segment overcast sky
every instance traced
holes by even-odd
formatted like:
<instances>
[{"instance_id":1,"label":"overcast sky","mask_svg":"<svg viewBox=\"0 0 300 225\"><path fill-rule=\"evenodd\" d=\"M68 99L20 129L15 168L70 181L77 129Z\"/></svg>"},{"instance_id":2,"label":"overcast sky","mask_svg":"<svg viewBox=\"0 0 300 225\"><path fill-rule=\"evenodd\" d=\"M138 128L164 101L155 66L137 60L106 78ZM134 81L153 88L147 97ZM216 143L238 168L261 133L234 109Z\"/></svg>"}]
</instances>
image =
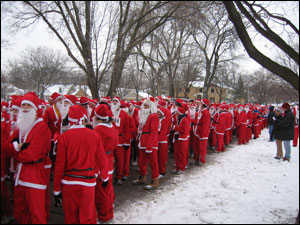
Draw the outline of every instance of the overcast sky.
<instances>
[{"instance_id":1,"label":"overcast sky","mask_svg":"<svg viewBox=\"0 0 300 225\"><path fill-rule=\"evenodd\" d=\"M15 34L11 34L1 14L1 42L3 38L9 41L9 46L4 48L1 47L1 68L5 67L7 60L18 57L27 47L33 47L46 46L44 47L60 50L64 54L66 54L66 50L56 36L50 32L43 21L41 21L34 27L29 28L26 30L22 30ZM245 53L245 60L241 61L239 65L240 72L252 73L262 67L248 56L242 46L241 44L241 51ZM268 43L262 38L257 35L255 38L254 44L258 49L272 58L274 58L275 53L272 44ZM299 28L299 3L297 9L289 8L290 14L288 18ZM280 6L275 9L281 11L282 9ZM295 7L295 4L292 6Z\"/></svg>"}]
</instances>

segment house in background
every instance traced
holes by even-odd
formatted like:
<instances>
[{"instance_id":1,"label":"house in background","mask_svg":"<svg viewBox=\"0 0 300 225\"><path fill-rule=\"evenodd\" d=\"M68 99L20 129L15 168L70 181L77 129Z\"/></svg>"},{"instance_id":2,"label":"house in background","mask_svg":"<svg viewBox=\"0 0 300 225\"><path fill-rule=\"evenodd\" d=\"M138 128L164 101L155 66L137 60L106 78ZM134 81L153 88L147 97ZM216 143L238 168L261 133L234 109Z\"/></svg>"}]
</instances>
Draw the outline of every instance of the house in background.
<instances>
[{"instance_id":1,"label":"house in background","mask_svg":"<svg viewBox=\"0 0 300 225\"><path fill-rule=\"evenodd\" d=\"M7 83L2 83L1 81L1 100L5 100L8 101L9 97L13 95L24 95L25 93L25 91L14 86L14 85Z\"/></svg>"},{"instance_id":2,"label":"house in background","mask_svg":"<svg viewBox=\"0 0 300 225\"><path fill-rule=\"evenodd\" d=\"M141 101L141 99L143 99L147 97L153 97L147 93L143 92L138 92L138 96L137 95L135 91L131 91L130 93L123 97L123 100L128 101L132 100L137 101ZM136 98L138 97L138 99Z\"/></svg>"},{"instance_id":3,"label":"house in background","mask_svg":"<svg viewBox=\"0 0 300 225\"><path fill-rule=\"evenodd\" d=\"M47 88L44 93L44 100L47 101L48 101L49 97L55 92L56 92L62 95L74 95L78 98L80 98L82 96L84 96L90 98L92 97L89 87L85 85L78 86L74 86L73 84L69 85L53 85Z\"/></svg>"},{"instance_id":4,"label":"house in background","mask_svg":"<svg viewBox=\"0 0 300 225\"><path fill-rule=\"evenodd\" d=\"M210 102L211 103L217 103L221 101L222 102L231 102L233 101L232 97L232 93L231 95L233 89L227 86L221 87L215 84L211 84L211 85L208 90L208 99ZM188 98L192 100L198 99L202 99L203 97L204 91L203 93L204 87L204 82L202 81L194 81L191 86L190 91L188 95ZM182 92L180 92L178 96L180 99L180 97L184 97L184 93Z\"/></svg>"}]
</instances>

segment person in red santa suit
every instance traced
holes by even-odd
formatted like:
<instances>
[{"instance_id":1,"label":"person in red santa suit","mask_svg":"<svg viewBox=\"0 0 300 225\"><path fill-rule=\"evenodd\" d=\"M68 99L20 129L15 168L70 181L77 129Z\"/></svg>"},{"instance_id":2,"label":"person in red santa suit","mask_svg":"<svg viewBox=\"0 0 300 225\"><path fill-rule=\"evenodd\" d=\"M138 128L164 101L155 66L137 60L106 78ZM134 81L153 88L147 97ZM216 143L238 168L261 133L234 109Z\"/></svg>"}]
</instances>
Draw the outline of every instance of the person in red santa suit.
<instances>
[{"instance_id":1,"label":"person in red santa suit","mask_svg":"<svg viewBox=\"0 0 300 225\"><path fill-rule=\"evenodd\" d=\"M217 135L217 152L224 152L225 150L224 141L224 137L226 125L226 116L225 107L223 104L218 107L219 114L217 119L216 126L215 130Z\"/></svg>"},{"instance_id":2,"label":"person in red santa suit","mask_svg":"<svg viewBox=\"0 0 300 225\"><path fill-rule=\"evenodd\" d=\"M170 120L171 122L171 128L172 126L172 114L168 106L168 101L169 103L170 99L169 97L165 97L166 101L163 100L163 101L158 102L158 107L162 107L166 109L165 111L165 115L164 115L166 119L166 120ZM168 144L168 149L172 144L172 140L173 140L171 136L171 130L170 128L168 135L167 133L168 140L167 138Z\"/></svg>"},{"instance_id":3,"label":"person in red santa suit","mask_svg":"<svg viewBox=\"0 0 300 225\"><path fill-rule=\"evenodd\" d=\"M194 153L194 164L197 165L204 165L206 161L207 146L210 130L210 125L211 117L210 113L208 109L209 105L209 100L205 99L201 99L200 102L199 106L200 106L197 118L196 119L195 124L193 128L193 132L196 138L197 138L197 142L195 142L199 145L195 148Z\"/></svg>"},{"instance_id":4,"label":"person in red santa suit","mask_svg":"<svg viewBox=\"0 0 300 225\"><path fill-rule=\"evenodd\" d=\"M212 105L209 110L211 117L210 128L209 143L210 147L214 152L216 148L216 143L217 141L216 136L216 130L215 132L216 123L219 113L216 108L216 105Z\"/></svg>"},{"instance_id":5,"label":"person in red santa suit","mask_svg":"<svg viewBox=\"0 0 300 225\"><path fill-rule=\"evenodd\" d=\"M159 119L157 115L157 108L154 103L154 98L150 97L145 99L142 105L139 117L139 125L141 128L141 135L140 140L138 145L139 147L139 164L138 162L139 170L139 174L140 174L139 178L133 181L133 185L140 184L145 184L146 182L147 167L149 162L151 170L152 178L151 184L146 186L145 189L151 189L159 187L159 168L157 156L158 144L158 139Z\"/></svg>"},{"instance_id":6,"label":"person in red santa suit","mask_svg":"<svg viewBox=\"0 0 300 225\"><path fill-rule=\"evenodd\" d=\"M138 165L138 151L137 142L136 138L138 133L139 120L138 113L139 115L139 110L136 106L135 108L136 102L130 101L128 111L130 116L133 118L136 129L131 142L131 165L136 166Z\"/></svg>"},{"instance_id":7,"label":"person in red santa suit","mask_svg":"<svg viewBox=\"0 0 300 225\"><path fill-rule=\"evenodd\" d=\"M21 106L17 118L17 124L19 131L12 139L11 143L7 144L7 154L11 155L18 162L15 180L14 195L14 216L18 223L38 223L43 224L47 223L47 217L45 208L46 190L49 183L48 179L50 179L45 168L50 160L47 155L49 154L51 142L51 132L41 117L41 112L38 108L39 100L37 96L31 93L27 93L22 99Z\"/></svg>"},{"instance_id":8,"label":"person in red santa suit","mask_svg":"<svg viewBox=\"0 0 300 225\"><path fill-rule=\"evenodd\" d=\"M120 98L117 96L113 98L111 108L113 115L113 117L114 121L119 133L119 141L118 146L115 152L114 151L115 161L115 176L116 184L121 185L123 184L122 179L126 180L127 178L128 177L123 177L124 171L124 162L125 158L128 154L127 150L128 151L130 147L130 139L131 137L129 127L129 122L130 122L128 114L124 111L120 109L121 101L120 103Z\"/></svg>"},{"instance_id":9,"label":"person in red santa suit","mask_svg":"<svg viewBox=\"0 0 300 225\"><path fill-rule=\"evenodd\" d=\"M162 178L165 176L166 172L166 164L168 160L168 134L170 133L171 125L171 119L170 117L166 117L166 111L168 110L162 107L157 108L157 113L159 120L158 139L158 154L159 172L160 176L158 177Z\"/></svg>"},{"instance_id":10,"label":"person in red santa suit","mask_svg":"<svg viewBox=\"0 0 300 225\"><path fill-rule=\"evenodd\" d=\"M293 107L294 118L295 116L294 132L293 147L297 147L298 143L299 133L299 109L295 104Z\"/></svg>"},{"instance_id":11,"label":"person in red santa suit","mask_svg":"<svg viewBox=\"0 0 300 225\"><path fill-rule=\"evenodd\" d=\"M108 172L108 164L101 137L94 131L85 127L84 124L84 114L81 106L77 105L69 107L68 118L70 125L70 129L58 137L58 149L56 162L54 172L54 180L53 187L55 204L60 204L62 198L62 207L63 205L65 223L90 224L95 224L97 221L95 202L95 197L96 175L97 179L101 179L103 187L107 186L109 181Z\"/></svg>"},{"instance_id":12,"label":"person in red santa suit","mask_svg":"<svg viewBox=\"0 0 300 225\"><path fill-rule=\"evenodd\" d=\"M225 113L226 117L225 128L224 139L224 143L227 147L229 145L230 141L230 133L232 121L232 116L230 112L229 111L229 106L227 105L225 105Z\"/></svg>"},{"instance_id":13,"label":"person in red santa suit","mask_svg":"<svg viewBox=\"0 0 300 225\"><path fill-rule=\"evenodd\" d=\"M246 144L246 137L247 119L247 115L243 105L238 105L238 118L236 126L237 126L238 130L238 143L239 145L244 144Z\"/></svg>"},{"instance_id":14,"label":"person in red santa suit","mask_svg":"<svg viewBox=\"0 0 300 225\"><path fill-rule=\"evenodd\" d=\"M252 117L253 121L252 120L253 127L253 131L254 135L253 139L257 139L259 136L259 129L260 125L259 120L260 115L259 114L258 108L255 107L254 110Z\"/></svg>"},{"instance_id":15,"label":"person in red santa suit","mask_svg":"<svg viewBox=\"0 0 300 225\"><path fill-rule=\"evenodd\" d=\"M5 152L5 144L8 140L10 135L10 124L5 114L6 114L3 109L3 107L1 107L1 224L8 223L12 218L13 220L13 209L11 205L9 189L5 181L8 178L7 161L9 158ZM13 180L12 176L10 180ZM13 182L12 184L12 190L13 188Z\"/></svg>"},{"instance_id":16,"label":"person in red santa suit","mask_svg":"<svg viewBox=\"0 0 300 225\"><path fill-rule=\"evenodd\" d=\"M177 117L176 122L173 128L174 132L174 150L175 168L172 172L178 175L182 174L184 173L187 161L186 162L187 156L187 151L189 144L189 138L190 124L186 114L186 109L183 107L178 107L175 112Z\"/></svg>"},{"instance_id":17,"label":"person in red santa suit","mask_svg":"<svg viewBox=\"0 0 300 225\"><path fill-rule=\"evenodd\" d=\"M189 151L189 157L193 158L194 156L194 152L197 151L196 148L198 148L198 139L195 135L193 131L196 125L198 116L198 111L195 103L192 103L190 106L190 113L191 119L190 134Z\"/></svg>"},{"instance_id":18,"label":"person in red santa suit","mask_svg":"<svg viewBox=\"0 0 300 225\"><path fill-rule=\"evenodd\" d=\"M117 147L118 143L118 131L116 127L112 123L112 113L108 105L102 104L95 108L93 121L94 127L94 131L98 133L102 138L104 150L108 161L109 179L113 181L114 161L114 152ZM112 182L109 182L108 186L105 189L99 180L97 180L96 190L95 195L96 207L98 215L98 220L102 222L107 222L114 218L113 209L113 205L115 197Z\"/></svg>"},{"instance_id":19,"label":"person in red santa suit","mask_svg":"<svg viewBox=\"0 0 300 225\"><path fill-rule=\"evenodd\" d=\"M252 120L253 122L252 115L253 117L252 112L252 110L251 110L249 105L247 105L246 104L245 109L247 116L247 120L246 135L246 143L250 143L249 142L252 137Z\"/></svg>"}]
</instances>

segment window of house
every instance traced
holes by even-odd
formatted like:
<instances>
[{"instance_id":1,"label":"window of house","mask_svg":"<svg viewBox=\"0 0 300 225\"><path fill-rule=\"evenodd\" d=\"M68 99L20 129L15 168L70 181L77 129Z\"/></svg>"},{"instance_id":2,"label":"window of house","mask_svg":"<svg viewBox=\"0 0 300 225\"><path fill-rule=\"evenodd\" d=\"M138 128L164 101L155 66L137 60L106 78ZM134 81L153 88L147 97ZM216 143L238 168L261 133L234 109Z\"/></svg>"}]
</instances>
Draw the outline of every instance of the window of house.
<instances>
[{"instance_id":1,"label":"window of house","mask_svg":"<svg viewBox=\"0 0 300 225\"><path fill-rule=\"evenodd\" d=\"M199 88L199 92L202 92L204 90L201 88Z\"/></svg>"},{"instance_id":2,"label":"window of house","mask_svg":"<svg viewBox=\"0 0 300 225\"><path fill-rule=\"evenodd\" d=\"M211 93L214 93L214 88L211 88Z\"/></svg>"},{"instance_id":3,"label":"window of house","mask_svg":"<svg viewBox=\"0 0 300 225\"><path fill-rule=\"evenodd\" d=\"M215 98L210 98L210 103L214 103L215 102Z\"/></svg>"}]
</instances>

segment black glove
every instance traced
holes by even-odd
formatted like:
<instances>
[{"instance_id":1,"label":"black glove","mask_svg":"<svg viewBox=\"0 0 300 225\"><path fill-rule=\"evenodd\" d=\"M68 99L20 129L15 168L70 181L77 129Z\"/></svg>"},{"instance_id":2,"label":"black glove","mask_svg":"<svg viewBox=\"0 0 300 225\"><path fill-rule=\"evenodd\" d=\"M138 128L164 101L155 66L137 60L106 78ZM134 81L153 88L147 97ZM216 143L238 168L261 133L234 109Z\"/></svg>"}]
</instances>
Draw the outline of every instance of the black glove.
<instances>
[{"instance_id":1,"label":"black glove","mask_svg":"<svg viewBox=\"0 0 300 225\"><path fill-rule=\"evenodd\" d=\"M175 140L178 140L179 138L179 134L175 134Z\"/></svg>"},{"instance_id":2,"label":"black glove","mask_svg":"<svg viewBox=\"0 0 300 225\"><path fill-rule=\"evenodd\" d=\"M123 145L124 150L128 150L129 149L129 145Z\"/></svg>"},{"instance_id":3,"label":"black glove","mask_svg":"<svg viewBox=\"0 0 300 225\"><path fill-rule=\"evenodd\" d=\"M17 137L13 138L11 142L9 143L12 143L16 141L19 145L19 139L20 138Z\"/></svg>"},{"instance_id":4,"label":"black glove","mask_svg":"<svg viewBox=\"0 0 300 225\"><path fill-rule=\"evenodd\" d=\"M92 125L88 124L84 127L91 129L92 131L93 129Z\"/></svg>"},{"instance_id":5,"label":"black glove","mask_svg":"<svg viewBox=\"0 0 300 225\"><path fill-rule=\"evenodd\" d=\"M103 181L102 185L104 189L108 186L109 180L105 181L106 182Z\"/></svg>"},{"instance_id":6,"label":"black glove","mask_svg":"<svg viewBox=\"0 0 300 225\"><path fill-rule=\"evenodd\" d=\"M54 195L54 202L55 200L54 206L58 207L62 205L62 194L61 193L58 195Z\"/></svg>"},{"instance_id":7,"label":"black glove","mask_svg":"<svg viewBox=\"0 0 300 225\"><path fill-rule=\"evenodd\" d=\"M26 149L30 144L31 143L26 143L26 142L22 144L21 149L22 150Z\"/></svg>"},{"instance_id":8,"label":"black glove","mask_svg":"<svg viewBox=\"0 0 300 225\"><path fill-rule=\"evenodd\" d=\"M246 127L250 128L250 125L249 125Z\"/></svg>"}]
</instances>

